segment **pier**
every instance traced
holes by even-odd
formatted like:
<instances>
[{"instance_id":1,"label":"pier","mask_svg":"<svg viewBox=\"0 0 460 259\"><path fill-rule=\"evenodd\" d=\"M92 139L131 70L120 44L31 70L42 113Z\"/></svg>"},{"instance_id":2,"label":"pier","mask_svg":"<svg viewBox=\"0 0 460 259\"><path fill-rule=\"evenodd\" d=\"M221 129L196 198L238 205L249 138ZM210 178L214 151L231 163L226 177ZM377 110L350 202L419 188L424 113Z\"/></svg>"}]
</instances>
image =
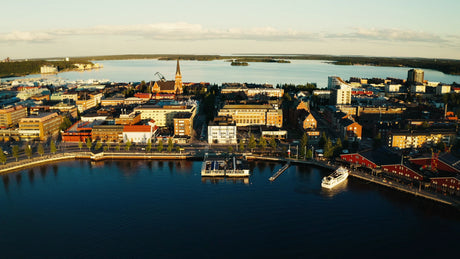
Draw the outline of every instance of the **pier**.
<instances>
[{"instance_id":1,"label":"pier","mask_svg":"<svg viewBox=\"0 0 460 259\"><path fill-rule=\"evenodd\" d=\"M269 179L272 183L277 177L278 177L285 171L290 167L290 162L287 162L285 165L272 175Z\"/></svg>"}]
</instances>

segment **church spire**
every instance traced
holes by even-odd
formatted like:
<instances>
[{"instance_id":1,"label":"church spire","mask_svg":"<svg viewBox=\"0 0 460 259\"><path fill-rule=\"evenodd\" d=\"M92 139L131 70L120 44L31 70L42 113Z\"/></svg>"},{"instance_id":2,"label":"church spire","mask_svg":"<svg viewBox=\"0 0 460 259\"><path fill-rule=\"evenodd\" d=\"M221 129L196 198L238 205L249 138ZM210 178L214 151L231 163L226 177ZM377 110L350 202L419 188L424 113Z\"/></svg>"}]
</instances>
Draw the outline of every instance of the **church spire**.
<instances>
[{"instance_id":1,"label":"church spire","mask_svg":"<svg viewBox=\"0 0 460 259\"><path fill-rule=\"evenodd\" d=\"M179 61L179 59L177 59L176 76L177 75L181 75Z\"/></svg>"}]
</instances>

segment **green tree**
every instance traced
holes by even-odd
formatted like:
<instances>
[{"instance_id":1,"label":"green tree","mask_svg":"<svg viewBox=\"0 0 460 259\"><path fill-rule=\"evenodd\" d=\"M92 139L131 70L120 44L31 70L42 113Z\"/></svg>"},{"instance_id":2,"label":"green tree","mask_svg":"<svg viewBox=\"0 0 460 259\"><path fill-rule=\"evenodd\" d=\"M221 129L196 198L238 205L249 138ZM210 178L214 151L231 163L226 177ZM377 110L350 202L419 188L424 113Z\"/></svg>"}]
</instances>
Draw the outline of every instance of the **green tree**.
<instances>
[{"instance_id":1,"label":"green tree","mask_svg":"<svg viewBox=\"0 0 460 259\"><path fill-rule=\"evenodd\" d=\"M340 138L338 138L335 146L334 147L333 155L336 156L340 155L340 153L341 153L343 149L342 142Z\"/></svg>"},{"instance_id":2,"label":"green tree","mask_svg":"<svg viewBox=\"0 0 460 259\"><path fill-rule=\"evenodd\" d=\"M242 140L240 140L239 145L239 151L242 152L244 151L245 147L245 146Z\"/></svg>"},{"instance_id":3,"label":"green tree","mask_svg":"<svg viewBox=\"0 0 460 259\"><path fill-rule=\"evenodd\" d=\"M324 146L324 157L328 158L332 157L334 149L333 149L331 140L328 138L327 137L326 142Z\"/></svg>"},{"instance_id":4,"label":"green tree","mask_svg":"<svg viewBox=\"0 0 460 259\"><path fill-rule=\"evenodd\" d=\"M5 162L6 164L7 158L2 148L0 146L0 161L4 166Z\"/></svg>"},{"instance_id":5,"label":"green tree","mask_svg":"<svg viewBox=\"0 0 460 259\"><path fill-rule=\"evenodd\" d=\"M312 150L311 149L307 149L306 154L306 159L311 159L313 156Z\"/></svg>"},{"instance_id":6,"label":"green tree","mask_svg":"<svg viewBox=\"0 0 460 259\"><path fill-rule=\"evenodd\" d=\"M252 153L252 151L257 145L257 144L253 135L251 133L248 145L248 147L251 151Z\"/></svg>"},{"instance_id":7,"label":"green tree","mask_svg":"<svg viewBox=\"0 0 460 259\"><path fill-rule=\"evenodd\" d=\"M233 152L233 146L231 145L227 147L228 152L231 153Z\"/></svg>"},{"instance_id":8,"label":"green tree","mask_svg":"<svg viewBox=\"0 0 460 259\"><path fill-rule=\"evenodd\" d=\"M43 156L44 152L44 148L42 144L43 143L40 143L37 148L37 153L41 156Z\"/></svg>"},{"instance_id":9,"label":"green tree","mask_svg":"<svg viewBox=\"0 0 460 259\"><path fill-rule=\"evenodd\" d=\"M270 148L271 147L274 151L277 147L277 143L274 137L271 137L269 141Z\"/></svg>"},{"instance_id":10,"label":"green tree","mask_svg":"<svg viewBox=\"0 0 460 259\"><path fill-rule=\"evenodd\" d=\"M177 153L180 153L181 149L180 146L176 146L176 149L175 149Z\"/></svg>"},{"instance_id":11,"label":"green tree","mask_svg":"<svg viewBox=\"0 0 460 259\"><path fill-rule=\"evenodd\" d=\"M86 145L89 151L90 151L92 146L92 142L90 138L87 138L86 141Z\"/></svg>"},{"instance_id":12,"label":"green tree","mask_svg":"<svg viewBox=\"0 0 460 259\"><path fill-rule=\"evenodd\" d=\"M115 148L116 151L120 151L121 147L121 145L119 142Z\"/></svg>"},{"instance_id":13,"label":"green tree","mask_svg":"<svg viewBox=\"0 0 460 259\"><path fill-rule=\"evenodd\" d=\"M324 148L325 145L327 140L327 136L326 136L325 132L322 132L320 139L318 143L318 145L320 148Z\"/></svg>"},{"instance_id":14,"label":"green tree","mask_svg":"<svg viewBox=\"0 0 460 259\"><path fill-rule=\"evenodd\" d=\"M30 159L32 156L32 149L29 144L25 144L24 147L24 151L28 158Z\"/></svg>"},{"instance_id":15,"label":"green tree","mask_svg":"<svg viewBox=\"0 0 460 259\"><path fill-rule=\"evenodd\" d=\"M168 144L167 151L170 152L171 152L174 146L174 144L172 138L169 138L168 140Z\"/></svg>"},{"instance_id":16,"label":"green tree","mask_svg":"<svg viewBox=\"0 0 460 259\"><path fill-rule=\"evenodd\" d=\"M129 151L132 144L131 141L128 140L125 145L125 150L128 151Z\"/></svg>"},{"instance_id":17,"label":"green tree","mask_svg":"<svg viewBox=\"0 0 460 259\"><path fill-rule=\"evenodd\" d=\"M72 127L72 122L70 120L67 116L64 116L63 120L59 128L59 130L63 131L67 130L71 125Z\"/></svg>"},{"instance_id":18,"label":"green tree","mask_svg":"<svg viewBox=\"0 0 460 259\"><path fill-rule=\"evenodd\" d=\"M261 136L259 140L259 148L260 146L261 150L264 150L266 148L267 144L267 142L265 138Z\"/></svg>"},{"instance_id":19,"label":"green tree","mask_svg":"<svg viewBox=\"0 0 460 259\"><path fill-rule=\"evenodd\" d=\"M110 151L111 145L109 142L106 142L106 144L104 148L104 151Z\"/></svg>"},{"instance_id":20,"label":"green tree","mask_svg":"<svg viewBox=\"0 0 460 259\"><path fill-rule=\"evenodd\" d=\"M17 145L13 145L12 148L12 153L13 157L17 160L15 161L18 161L19 151L19 147Z\"/></svg>"},{"instance_id":21,"label":"green tree","mask_svg":"<svg viewBox=\"0 0 460 259\"><path fill-rule=\"evenodd\" d=\"M150 138L147 143L146 147L145 151L146 149L146 152L150 152L152 148L152 144Z\"/></svg>"},{"instance_id":22,"label":"green tree","mask_svg":"<svg viewBox=\"0 0 460 259\"><path fill-rule=\"evenodd\" d=\"M299 151L300 157L304 157L304 159L306 155L305 151L306 153L306 149L308 142L308 135L305 131L301 139L299 149L300 149Z\"/></svg>"},{"instance_id":23,"label":"green tree","mask_svg":"<svg viewBox=\"0 0 460 259\"><path fill-rule=\"evenodd\" d=\"M53 154L55 154L57 151L56 145L54 141L52 140L50 143L50 152Z\"/></svg>"},{"instance_id":24,"label":"green tree","mask_svg":"<svg viewBox=\"0 0 460 259\"><path fill-rule=\"evenodd\" d=\"M80 152L83 146L83 144L81 140L79 138L78 146L80 150Z\"/></svg>"},{"instance_id":25,"label":"green tree","mask_svg":"<svg viewBox=\"0 0 460 259\"><path fill-rule=\"evenodd\" d=\"M97 140L95 145L95 149L96 151L100 150L100 149L102 146L102 144L100 140Z\"/></svg>"},{"instance_id":26,"label":"green tree","mask_svg":"<svg viewBox=\"0 0 460 259\"><path fill-rule=\"evenodd\" d=\"M163 141L164 140L160 139L157 147L158 152L162 153L160 152L162 152L164 147L163 146Z\"/></svg>"}]
</instances>

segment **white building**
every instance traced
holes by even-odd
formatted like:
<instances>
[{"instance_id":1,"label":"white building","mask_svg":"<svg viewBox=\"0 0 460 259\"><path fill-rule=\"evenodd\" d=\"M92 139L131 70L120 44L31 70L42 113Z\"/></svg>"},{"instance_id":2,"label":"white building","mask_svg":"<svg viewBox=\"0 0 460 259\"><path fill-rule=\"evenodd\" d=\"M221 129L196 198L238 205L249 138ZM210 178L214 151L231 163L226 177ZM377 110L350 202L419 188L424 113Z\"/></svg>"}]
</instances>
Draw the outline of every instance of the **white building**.
<instances>
[{"instance_id":1,"label":"white building","mask_svg":"<svg viewBox=\"0 0 460 259\"><path fill-rule=\"evenodd\" d=\"M426 91L426 86L424 85L420 85L420 84L418 85L412 85L411 88L411 93L425 93Z\"/></svg>"},{"instance_id":2,"label":"white building","mask_svg":"<svg viewBox=\"0 0 460 259\"><path fill-rule=\"evenodd\" d=\"M154 121L150 121L147 125L125 125L123 128L123 142L125 143L129 141L133 143L140 144L147 144L151 139L155 137L158 127L156 126Z\"/></svg>"},{"instance_id":3,"label":"white building","mask_svg":"<svg viewBox=\"0 0 460 259\"><path fill-rule=\"evenodd\" d=\"M141 112L141 119L151 119L156 120L157 126L161 127L168 126L172 126L174 121L172 120L177 113L188 112L192 113L193 116L195 116L196 110L196 105L166 105L162 106L156 105L142 105L135 108L134 112Z\"/></svg>"},{"instance_id":4,"label":"white building","mask_svg":"<svg viewBox=\"0 0 460 259\"><path fill-rule=\"evenodd\" d=\"M237 129L236 125L233 120L229 117L216 117L213 122L212 121L208 127L208 143L225 144L237 144Z\"/></svg>"},{"instance_id":5,"label":"white building","mask_svg":"<svg viewBox=\"0 0 460 259\"><path fill-rule=\"evenodd\" d=\"M385 93L392 93L399 92L400 90L401 85L399 84L386 84L385 87Z\"/></svg>"},{"instance_id":6,"label":"white building","mask_svg":"<svg viewBox=\"0 0 460 259\"><path fill-rule=\"evenodd\" d=\"M447 94L445 93L450 93L451 91L451 86L449 85L441 85L441 84L436 86L436 94L438 95Z\"/></svg>"},{"instance_id":7,"label":"white building","mask_svg":"<svg viewBox=\"0 0 460 259\"><path fill-rule=\"evenodd\" d=\"M53 73L57 73L58 71L57 67L53 66L44 65L40 67L40 72L43 74Z\"/></svg>"}]
</instances>

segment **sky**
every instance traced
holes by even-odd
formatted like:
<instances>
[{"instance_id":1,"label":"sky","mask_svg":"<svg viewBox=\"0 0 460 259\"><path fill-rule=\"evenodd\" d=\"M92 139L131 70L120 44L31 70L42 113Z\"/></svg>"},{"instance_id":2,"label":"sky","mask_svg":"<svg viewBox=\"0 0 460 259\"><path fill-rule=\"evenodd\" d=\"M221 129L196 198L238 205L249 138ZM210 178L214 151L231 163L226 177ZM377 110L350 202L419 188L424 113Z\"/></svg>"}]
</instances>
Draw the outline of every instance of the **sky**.
<instances>
[{"instance_id":1,"label":"sky","mask_svg":"<svg viewBox=\"0 0 460 259\"><path fill-rule=\"evenodd\" d=\"M1 4L0 25L0 58L34 58L129 54L315 54L441 58L460 59L460 1L456 0L398 0L375 1L371 0L298 0L251 0L162 0L131 0L127 1L83 0L76 1L54 0L6 0Z\"/></svg>"}]
</instances>

